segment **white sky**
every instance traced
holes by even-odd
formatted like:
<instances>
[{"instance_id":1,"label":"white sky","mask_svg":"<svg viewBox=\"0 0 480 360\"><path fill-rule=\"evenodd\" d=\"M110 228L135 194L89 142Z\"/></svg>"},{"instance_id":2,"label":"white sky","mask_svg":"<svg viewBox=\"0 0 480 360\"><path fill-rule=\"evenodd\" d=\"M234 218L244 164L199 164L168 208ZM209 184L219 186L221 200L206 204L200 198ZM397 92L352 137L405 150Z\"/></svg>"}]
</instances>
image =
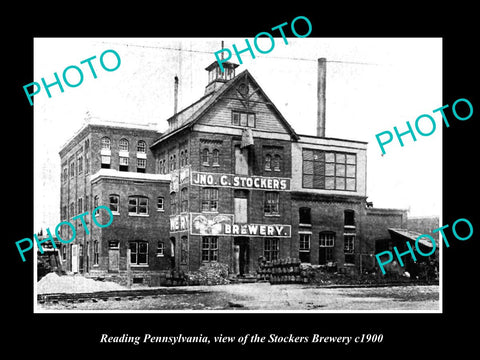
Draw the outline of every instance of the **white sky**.
<instances>
[{"instance_id":1,"label":"white sky","mask_svg":"<svg viewBox=\"0 0 480 360\"><path fill-rule=\"evenodd\" d=\"M315 135L317 107L317 58L327 58L326 110L326 136L364 141L368 142L367 163L367 194L376 207L411 209L408 216L441 215L442 123L440 113L433 114L432 110L442 106L442 38L288 38L288 46L280 38L276 38L275 48L268 54L255 53L256 58L252 59L248 52L242 54L243 64L237 68L237 74L247 68L298 134ZM214 52L221 49L221 39L225 42L224 47L244 49L245 38L176 38L35 38L34 45L34 81L40 82L43 76L47 84L54 81L54 71L61 78L64 69L70 65L80 66L84 74L83 84L75 88L65 86L62 94L57 86L50 88L53 98L48 98L44 88L34 99L34 231L47 227L54 228L59 221L60 181L60 159L58 153L63 144L82 126L87 111L100 119L143 124L156 123L160 132L166 129L166 119L173 114L173 87L175 74L179 77L179 111L202 96L207 82L207 72L203 69L215 60ZM422 114L432 115L437 123L437 131L427 138L417 134L415 143L409 134L403 137L405 146L401 147L396 139L386 146L386 155L382 156L374 135L386 130L393 132L393 125L405 132L407 120L414 127L415 119ZM122 63L116 71L106 73L99 64L100 53L110 48L119 53ZM96 55L93 62L98 78L94 80L87 64L80 65L80 61ZM72 83L76 83L75 71L70 71L67 77ZM421 128L427 133L431 125L422 123ZM260 42L261 49L267 49L269 44ZM105 58L106 62L114 58L110 53ZM234 54L231 61L239 63ZM25 96L26 107L30 104Z\"/></svg>"}]
</instances>

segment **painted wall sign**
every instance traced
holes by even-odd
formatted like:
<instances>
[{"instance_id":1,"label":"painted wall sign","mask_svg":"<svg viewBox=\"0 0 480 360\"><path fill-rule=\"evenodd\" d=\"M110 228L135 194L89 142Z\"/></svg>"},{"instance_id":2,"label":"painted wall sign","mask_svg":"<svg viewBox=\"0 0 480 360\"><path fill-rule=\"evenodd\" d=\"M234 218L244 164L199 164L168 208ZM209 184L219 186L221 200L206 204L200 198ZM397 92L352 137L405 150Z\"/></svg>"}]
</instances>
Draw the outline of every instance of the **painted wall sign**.
<instances>
[{"instance_id":1,"label":"painted wall sign","mask_svg":"<svg viewBox=\"0 0 480 360\"><path fill-rule=\"evenodd\" d=\"M231 226L234 221L234 214L220 214L198 213L191 213L191 224L190 233L193 235L225 235L225 226Z\"/></svg>"},{"instance_id":2,"label":"painted wall sign","mask_svg":"<svg viewBox=\"0 0 480 360\"><path fill-rule=\"evenodd\" d=\"M291 237L291 226L289 225L249 224L235 224L231 225L225 224L224 229L226 235L243 235L251 237Z\"/></svg>"},{"instance_id":3,"label":"painted wall sign","mask_svg":"<svg viewBox=\"0 0 480 360\"><path fill-rule=\"evenodd\" d=\"M271 177L249 176L243 176L231 174L208 173L192 171L190 179L191 181L191 185L205 186L206 185L211 186L228 187L252 189L265 190L281 190L286 191L290 189L290 178Z\"/></svg>"},{"instance_id":4,"label":"painted wall sign","mask_svg":"<svg viewBox=\"0 0 480 360\"><path fill-rule=\"evenodd\" d=\"M254 237L291 237L291 226L283 224L234 224L234 214L221 214L199 213L190 213L190 234L195 235L227 235L225 236L236 235Z\"/></svg>"},{"instance_id":5,"label":"painted wall sign","mask_svg":"<svg viewBox=\"0 0 480 360\"><path fill-rule=\"evenodd\" d=\"M188 231L189 227L189 221L188 214L183 214L179 215L176 215L170 216L170 232Z\"/></svg>"}]
</instances>

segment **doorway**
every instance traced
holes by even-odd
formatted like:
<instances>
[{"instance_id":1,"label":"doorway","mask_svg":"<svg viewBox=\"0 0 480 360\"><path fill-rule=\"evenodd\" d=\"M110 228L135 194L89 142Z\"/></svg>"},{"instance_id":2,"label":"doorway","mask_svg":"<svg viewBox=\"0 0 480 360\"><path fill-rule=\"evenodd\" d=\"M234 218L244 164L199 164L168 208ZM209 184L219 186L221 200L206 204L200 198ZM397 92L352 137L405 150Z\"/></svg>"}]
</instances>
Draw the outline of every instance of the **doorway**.
<instances>
[{"instance_id":1,"label":"doorway","mask_svg":"<svg viewBox=\"0 0 480 360\"><path fill-rule=\"evenodd\" d=\"M109 244L108 255L108 271L111 272L119 272L120 255L119 252L119 241L109 241L108 246Z\"/></svg>"},{"instance_id":2,"label":"doorway","mask_svg":"<svg viewBox=\"0 0 480 360\"><path fill-rule=\"evenodd\" d=\"M237 276L244 276L249 273L249 264L250 260L249 247L249 237L234 237L234 270Z\"/></svg>"}]
</instances>

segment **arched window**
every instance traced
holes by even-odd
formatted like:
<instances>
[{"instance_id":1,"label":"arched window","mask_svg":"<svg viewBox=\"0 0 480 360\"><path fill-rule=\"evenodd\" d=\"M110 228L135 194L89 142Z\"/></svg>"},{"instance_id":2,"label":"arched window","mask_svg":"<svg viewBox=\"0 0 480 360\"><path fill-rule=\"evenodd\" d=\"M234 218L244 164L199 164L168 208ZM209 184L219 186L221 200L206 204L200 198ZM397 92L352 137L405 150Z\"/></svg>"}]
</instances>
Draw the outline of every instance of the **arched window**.
<instances>
[{"instance_id":1,"label":"arched window","mask_svg":"<svg viewBox=\"0 0 480 360\"><path fill-rule=\"evenodd\" d=\"M120 196L116 194L110 194L109 197L109 207L112 212L113 213L118 214L119 212L119 208Z\"/></svg>"},{"instance_id":2,"label":"arched window","mask_svg":"<svg viewBox=\"0 0 480 360\"><path fill-rule=\"evenodd\" d=\"M209 149L205 148L202 152L202 164L206 166L209 166Z\"/></svg>"},{"instance_id":3,"label":"arched window","mask_svg":"<svg viewBox=\"0 0 480 360\"><path fill-rule=\"evenodd\" d=\"M184 162L185 166L188 165L188 152L186 148L184 151Z\"/></svg>"},{"instance_id":4,"label":"arched window","mask_svg":"<svg viewBox=\"0 0 480 360\"><path fill-rule=\"evenodd\" d=\"M212 165L219 165L219 151L218 149L214 149L212 152Z\"/></svg>"},{"instance_id":5,"label":"arched window","mask_svg":"<svg viewBox=\"0 0 480 360\"><path fill-rule=\"evenodd\" d=\"M172 215L176 214L176 205L177 203L176 194L175 192L171 192L170 195L170 212Z\"/></svg>"},{"instance_id":6,"label":"arched window","mask_svg":"<svg viewBox=\"0 0 480 360\"><path fill-rule=\"evenodd\" d=\"M280 171L281 167L281 159L280 155L274 155L272 163L273 170L276 171Z\"/></svg>"},{"instance_id":7,"label":"arched window","mask_svg":"<svg viewBox=\"0 0 480 360\"><path fill-rule=\"evenodd\" d=\"M129 143L127 139L123 138L122 138L119 143L119 150L124 151L128 151L129 149Z\"/></svg>"},{"instance_id":8,"label":"arched window","mask_svg":"<svg viewBox=\"0 0 480 360\"><path fill-rule=\"evenodd\" d=\"M184 162L184 154L183 149L180 153L180 167L183 167L185 165Z\"/></svg>"},{"instance_id":9,"label":"arched window","mask_svg":"<svg viewBox=\"0 0 480 360\"><path fill-rule=\"evenodd\" d=\"M137 152L140 153L146 153L146 142L142 140L139 140L137 144Z\"/></svg>"},{"instance_id":10,"label":"arched window","mask_svg":"<svg viewBox=\"0 0 480 360\"><path fill-rule=\"evenodd\" d=\"M107 137L103 137L101 140L101 148L104 149L110 150L111 148L111 142L110 138Z\"/></svg>"},{"instance_id":11,"label":"arched window","mask_svg":"<svg viewBox=\"0 0 480 360\"><path fill-rule=\"evenodd\" d=\"M265 157L265 163L264 167L265 171L271 171L271 165L272 159L271 155L267 154Z\"/></svg>"}]
</instances>

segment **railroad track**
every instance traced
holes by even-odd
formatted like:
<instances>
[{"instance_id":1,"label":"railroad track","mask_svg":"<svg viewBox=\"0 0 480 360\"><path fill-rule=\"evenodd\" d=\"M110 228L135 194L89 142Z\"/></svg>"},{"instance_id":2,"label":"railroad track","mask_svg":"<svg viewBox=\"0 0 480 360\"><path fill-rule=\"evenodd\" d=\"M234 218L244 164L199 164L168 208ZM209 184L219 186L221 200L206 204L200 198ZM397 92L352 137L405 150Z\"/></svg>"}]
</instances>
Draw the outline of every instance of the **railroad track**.
<instances>
[{"instance_id":1,"label":"railroad track","mask_svg":"<svg viewBox=\"0 0 480 360\"><path fill-rule=\"evenodd\" d=\"M207 291L193 289L165 288L157 288L155 289L135 289L123 290L103 291L83 293L61 293L37 294L37 302L42 303L75 302L83 302L87 301L96 302L101 301L116 300L118 301L127 299L130 300L141 299L148 296L155 297L163 295L194 294L207 293Z\"/></svg>"}]
</instances>

